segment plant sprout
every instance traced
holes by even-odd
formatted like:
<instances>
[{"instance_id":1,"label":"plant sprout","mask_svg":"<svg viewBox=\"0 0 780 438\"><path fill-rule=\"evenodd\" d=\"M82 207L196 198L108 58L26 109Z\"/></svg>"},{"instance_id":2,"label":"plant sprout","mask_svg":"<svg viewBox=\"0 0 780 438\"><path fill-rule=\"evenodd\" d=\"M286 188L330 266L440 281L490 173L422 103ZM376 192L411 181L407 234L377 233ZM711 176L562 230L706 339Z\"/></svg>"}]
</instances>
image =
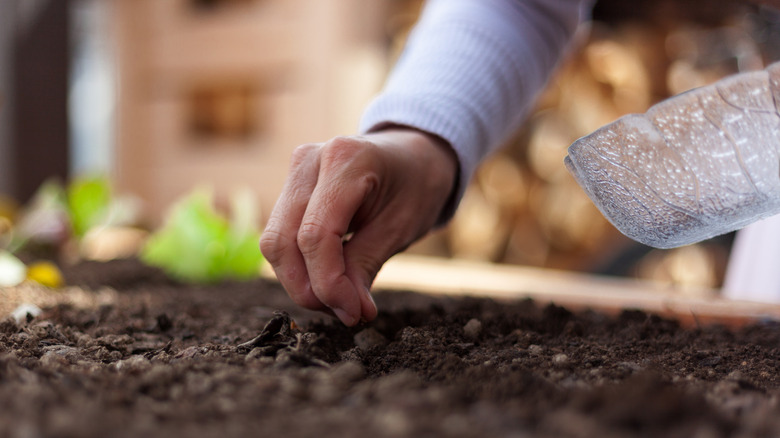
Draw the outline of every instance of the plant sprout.
<instances>
[{"instance_id":1,"label":"plant sprout","mask_svg":"<svg viewBox=\"0 0 780 438\"><path fill-rule=\"evenodd\" d=\"M250 194L246 191L232 198L232 216L230 221L216 212L213 206L213 194L207 190L197 190L173 206L163 227L151 236L142 251L141 258L145 263L159 267L174 278L186 282L205 283L228 279L249 279L257 277L263 258L258 247L259 232L255 228L255 205Z\"/></svg>"}]
</instances>

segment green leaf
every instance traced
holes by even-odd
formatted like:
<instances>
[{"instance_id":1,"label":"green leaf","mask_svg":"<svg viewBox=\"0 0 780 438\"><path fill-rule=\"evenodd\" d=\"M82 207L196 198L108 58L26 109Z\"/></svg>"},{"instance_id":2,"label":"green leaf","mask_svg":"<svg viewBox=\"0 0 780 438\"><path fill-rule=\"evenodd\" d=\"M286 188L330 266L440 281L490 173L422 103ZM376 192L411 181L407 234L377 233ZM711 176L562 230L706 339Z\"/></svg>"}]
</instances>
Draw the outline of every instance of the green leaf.
<instances>
[{"instance_id":1,"label":"green leaf","mask_svg":"<svg viewBox=\"0 0 780 438\"><path fill-rule=\"evenodd\" d=\"M257 213L258 209L252 191L244 190L234 194L231 200L231 221L227 236L228 257L226 260L225 269L232 278L247 279L257 276L258 270L263 261L263 257L258 246L260 234L254 227L257 222Z\"/></svg>"},{"instance_id":2,"label":"green leaf","mask_svg":"<svg viewBox=\"0 0 780 438\"><path fill-rule=\"evenodd\" d=\"M208 191L198 190L173 206L163 227L159 231L152 235L142 251L141 257L144 262L161 268L173 277L183 281L201 283L218 281L226 278L245 279L257 277L263 259L257 245L259 233L253 229L243 226L235 227L215 211L212 205L212 194Z\"/></svg>"},{"instance_id":3,"label":"green leaf","mask_svg":"<svg viewBox=\"0 0 780 438\"><path fill-rule=\"evenodd\" d=\"M82 237L92 228L101 224L106 220L112 200L112 196L110 184L107 178L101 177L91 177L78 179L72 182L67 189L67 202L71 220L74 235L78 237Z\"/></svg>"},{"instance_id":4,"label":"green leaf","mask_svg":"<svg viewBox=\"0 0 780 438\"><path fill-rule=\"evenodd\" d=\"M260 265L263 261L263 257L258 247L259 233L255 232L237 235L232 232L228 234L227 243L227 256L225 260L224 270L227 277L239 279L251 279L258 275Z\"/></svg>"}]
</instances>

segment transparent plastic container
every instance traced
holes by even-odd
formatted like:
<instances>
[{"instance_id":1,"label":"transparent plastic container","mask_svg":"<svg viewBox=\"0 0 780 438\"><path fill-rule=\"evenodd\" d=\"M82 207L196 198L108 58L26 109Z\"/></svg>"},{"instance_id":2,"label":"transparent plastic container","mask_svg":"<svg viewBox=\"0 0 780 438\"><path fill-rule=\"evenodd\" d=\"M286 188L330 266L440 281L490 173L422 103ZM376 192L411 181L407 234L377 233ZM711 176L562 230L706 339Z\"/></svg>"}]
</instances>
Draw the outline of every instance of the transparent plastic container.
<instances>
[{"instance_id":1,"label":"transparent plastic container","mask_svg":"<svg viewBox=\"0 0 780 438\"><path fill-rule=\"evenodd\" d=\"M574 142L569 148L565 163L568 169L608 220L625 235L644 244L659 248L671 248L697 242L741 228L757 220L780 213L780 63L774 63L764 70L731 76L708 86L692 90L656 104L645 113L627 115Z\"/></svg>"}]
</instances>

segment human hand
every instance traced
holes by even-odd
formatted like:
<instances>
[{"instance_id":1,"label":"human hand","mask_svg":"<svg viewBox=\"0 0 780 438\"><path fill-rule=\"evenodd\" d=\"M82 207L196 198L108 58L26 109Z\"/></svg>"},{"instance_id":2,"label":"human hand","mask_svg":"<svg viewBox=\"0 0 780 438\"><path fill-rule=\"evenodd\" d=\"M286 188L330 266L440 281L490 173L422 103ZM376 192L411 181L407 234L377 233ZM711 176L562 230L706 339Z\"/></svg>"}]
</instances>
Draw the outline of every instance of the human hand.
<instances>
[{"instance_id":1,"label":"human hand","mask_svg":"<svg viewBox=\"0 0 780 438\"><path fill-rule=\"evenodd\" d=\"M437 137L410 128L392 127L379 132L361 136L337 137L327 142L300 146L293 153L289 175L260 240L261 251L274 268L278 278L294 302L303 307L335 314L346 326L353 326L361 320L370 321L376 317L377 310L370 293L371 284L383 264L393 255L403 250L433 227L453 189L458 166L455 154L447 143Z\"/></svg>"}]
</instances>

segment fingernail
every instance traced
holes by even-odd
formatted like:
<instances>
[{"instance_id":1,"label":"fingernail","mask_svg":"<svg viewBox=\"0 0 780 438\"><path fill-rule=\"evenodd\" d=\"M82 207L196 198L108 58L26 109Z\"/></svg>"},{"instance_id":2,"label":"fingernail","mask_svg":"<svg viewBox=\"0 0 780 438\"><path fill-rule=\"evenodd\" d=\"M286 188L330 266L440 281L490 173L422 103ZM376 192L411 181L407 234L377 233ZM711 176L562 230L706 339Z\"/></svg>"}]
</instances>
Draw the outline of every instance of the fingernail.
<instances>
[{"instance_id":1,"label":"fingernail","mask_svg":"<svg viewBox=\"0 0 780 438\"><path fill-rule=\"evenodd\" d=\"M371 293L369 288L367 287L363 289L365 290L364 291L367 296L372 304L373 304L374 308L377 308L376 304Z\"/></svg>"},{"instance_id":2,"label":"fingernail","mask_svg":"<svg viewBox=\"0 0 780 438\"><path fill-rule=\"evenodd\" d=\"M355 320L350 314L345 311L341 309L337 308L333 307L335 308L331 308L331 309L336 315L344 324L348 326L352 326L355 324Z\"/></svg>"}]
</instances>

